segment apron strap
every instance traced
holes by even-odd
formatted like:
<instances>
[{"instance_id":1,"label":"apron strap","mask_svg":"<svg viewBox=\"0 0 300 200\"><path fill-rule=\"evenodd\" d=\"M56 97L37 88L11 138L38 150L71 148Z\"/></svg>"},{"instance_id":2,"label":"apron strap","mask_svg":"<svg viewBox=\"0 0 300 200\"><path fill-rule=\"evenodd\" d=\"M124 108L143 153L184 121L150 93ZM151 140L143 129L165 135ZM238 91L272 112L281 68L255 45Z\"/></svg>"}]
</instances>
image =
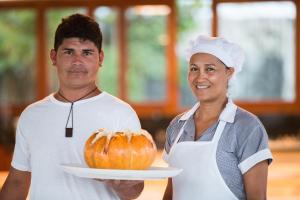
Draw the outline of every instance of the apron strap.
<instances>
[{"instance_id":1,"label":"apron strap","mask_svg":"<svg viewBox=\"0 0 300 200\"><path fill-rule=\"evenodd\" d=\"M169 153L171 152L174 146L175 144L176 146L176 142L177 144L184 131L185 126L187 122L187 120L186 120L183 125L182 128L181 128L179 133L178 134L171 147Z\"/></svg>"},{"instance_id":2,"label":"apron strap","mask_svg":"<svg viewBox=\"0 0 300 200\"><path fill-rule=\"evenodd\" d=\"M172 149L174 145L175 144L177 143L182 135L186 124L189 118L193 115L200 105L200 104L198 101L194 106L183 115L180 119L184 120L182 119L186 120L185 121L177 136L172 145L169 152L171 152Z\"/></svg>"},{"instance_id":3,"label":"apron strap","mask_svg":"<svg viewBox=\"0 0 300 200\"><path fill-rule=\"evenodd\" d=\"M212 141L216 141L217 144L219 140L225 127L227 122L222 120L220 120L218 124L217 128L212 139Z\"/></svg>"}]
</instances>

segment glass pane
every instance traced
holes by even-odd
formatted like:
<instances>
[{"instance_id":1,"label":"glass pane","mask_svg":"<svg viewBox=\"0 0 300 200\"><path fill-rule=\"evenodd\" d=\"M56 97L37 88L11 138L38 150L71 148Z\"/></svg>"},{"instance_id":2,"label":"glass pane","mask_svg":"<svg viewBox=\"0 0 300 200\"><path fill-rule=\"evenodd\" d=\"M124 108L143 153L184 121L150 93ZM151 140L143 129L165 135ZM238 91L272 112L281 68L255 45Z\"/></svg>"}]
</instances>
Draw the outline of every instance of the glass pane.
<instances>
[{"instance_id":1,"label":"glass pane","mask_svg":"<svg viewBox=\"0 0 300 200\"><path fill-rule=\"evenodd\" d=\"M240 4L226 3L218 4L217 10L219 18L219 35L224 37L232 41L239 43L245 51L246 55L246 59L243 71L237 76L237 80L233 88L232 93L233 98L241 100L251 101L274 100L293 101L295 98L295 28L296 8L293 2L259 2L255 3L246 3Z\"/></svg>"},{"instance_id":2,"label":"glass pane","mask_svg":"<svg viewBox=\"0 0 300 200\"><path fill-rule=\"evenodd\" d=\"M177 32L177 54L179 69L180 91L180 106L189 106L193 104L196 100L191 91L188 85L187 76L187 62L185 58L185 50L188 45L190 40L194 39L197 35L202 34L207 35L211 35L211 25L212 17L211 4L212 4L211 0L177 0L178 23Z\"/></svg>"},{"instance_id":3,"label":"glass pane","mask_svg":"<svg viewBox=\"0 0 300 200\"><path fill-rule=\"evenodd\" d=\"M48 59L48 71L49 77L48 75L50 90L49 92L53 92L57 90L58 88L58 79L56 74L56 70L55 66L53 66L49 56L50 52L50 50L54 48L54 40L55 32L57 27L61 22L62 18L66 17L72 14L79 13L84 14L86 13L86 9L82 8L61 8L57 9L52 8L54 9L49 9L46 11L47 27L47 55L46 55Z\"/></svg>"},{"instance_id":4,"label":"glass pane","mask_svg":"<svg viewBox=\"0 0 300 200\"><path fill-rule=\"evenodd\" d=\"M98 84L102 90L104 90L118 97L118 83L119 85L118 76L119 63L118 54L118 37L117 32L118 34L117 25L117 10L112 8L106 7L100 7L95 10L94 16L96 20L100 25L103 36L102 48L104 52L104 60L103 65L100 69L98 75Z\"/></svg>"},{"instance_id":5,"label":"glass pane","mask_svg":"<svg viewBox=\"0 0 300 200\"><path fill-rule=\"evenodd\" d=\"M35 68L36 62L36 13L32 10L1 10L0 15L0 25L1 29L0 34L0 104L22 104L34 101L36 96L36 78L35 74L36 72Z\"/></svg>"},{"instance_id":6,"label":"glass pane","mask_svg":"<svg viewBox=\"0 0 300 200\"><path fill-rule=\"evenodd\" d=\"M166 99L166 47L168 39L166 25L167 16L170 12L170 8L166 6L136 6L128 9L126 15L128 26L127 38L128 44L128 71L127 75L128 97L130 101L137 102L162 101Z\"/></svg>"}]
</instances>

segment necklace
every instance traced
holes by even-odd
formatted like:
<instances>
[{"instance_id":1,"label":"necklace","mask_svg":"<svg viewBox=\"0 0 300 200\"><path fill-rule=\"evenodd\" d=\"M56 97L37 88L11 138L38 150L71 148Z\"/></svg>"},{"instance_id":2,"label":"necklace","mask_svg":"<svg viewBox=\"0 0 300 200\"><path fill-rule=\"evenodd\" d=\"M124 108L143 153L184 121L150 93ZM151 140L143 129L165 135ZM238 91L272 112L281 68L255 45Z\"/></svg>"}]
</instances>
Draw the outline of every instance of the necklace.
<instances>
[{"instance_id":1,"label":"necklace","mask_svg":"<svg viewBox=\"0 0 300 200\"><path fill-rule=\"evenodd\" d=\"M60 91L57 92L58 95L68 102L72 104L71 105L67 120L65 128L65 137L72 137L73 135L73 107L74 103L88 96L97 90L97 87L95 87L95 88L80 98L74 101L71 101L65 97L60 93ZM69 123L70 116L72 116L71 127L68 127L68 123Z\"/></svg>"}]
</instances>

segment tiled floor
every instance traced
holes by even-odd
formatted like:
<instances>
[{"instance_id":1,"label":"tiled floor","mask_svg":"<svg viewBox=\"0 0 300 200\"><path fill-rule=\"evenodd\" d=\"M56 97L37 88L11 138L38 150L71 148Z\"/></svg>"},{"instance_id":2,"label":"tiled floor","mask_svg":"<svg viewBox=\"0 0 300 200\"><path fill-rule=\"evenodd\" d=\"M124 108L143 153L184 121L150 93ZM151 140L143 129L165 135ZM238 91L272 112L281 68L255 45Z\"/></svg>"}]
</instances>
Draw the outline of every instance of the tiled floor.
<instances>
[{"instance_id":1,"label":"tiled floor","mask_svg":"<svg viewBox=\"0 0 300 200\"><path fill-rule=\"evenodd\" d=\"M274 161L269 169L268 186L268 200L299 200L300 198L300 151L273 151ZM138 200L159 200L162 198L163 194L167 181L168 180L160 180L156 181L145 181L145 188ZM166 166L166 164L161 160L161 151L157 156L157 158L153 165L158 166ZM0 185L1 187L7 175L7 172L3 171L0 174Z\"/></svg>"}]
</instances>

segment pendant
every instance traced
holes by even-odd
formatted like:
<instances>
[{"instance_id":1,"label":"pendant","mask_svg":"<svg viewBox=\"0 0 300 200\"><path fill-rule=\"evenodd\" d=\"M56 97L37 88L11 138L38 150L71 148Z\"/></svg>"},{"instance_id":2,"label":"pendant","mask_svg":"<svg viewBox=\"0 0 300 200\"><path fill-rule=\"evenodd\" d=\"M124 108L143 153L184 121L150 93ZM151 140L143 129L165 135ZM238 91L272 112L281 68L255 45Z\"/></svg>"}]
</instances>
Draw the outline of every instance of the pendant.
<instances>
[{"instance_id":1,"label":"pendant","mask_svg":"<svg viewBox=\"0 0 300 200\"><path fill-rule=\"evenodd\" d=\"M65 137L72 137L73 133L73 128L66 128Z\"/></svg>"}]
</instances>

